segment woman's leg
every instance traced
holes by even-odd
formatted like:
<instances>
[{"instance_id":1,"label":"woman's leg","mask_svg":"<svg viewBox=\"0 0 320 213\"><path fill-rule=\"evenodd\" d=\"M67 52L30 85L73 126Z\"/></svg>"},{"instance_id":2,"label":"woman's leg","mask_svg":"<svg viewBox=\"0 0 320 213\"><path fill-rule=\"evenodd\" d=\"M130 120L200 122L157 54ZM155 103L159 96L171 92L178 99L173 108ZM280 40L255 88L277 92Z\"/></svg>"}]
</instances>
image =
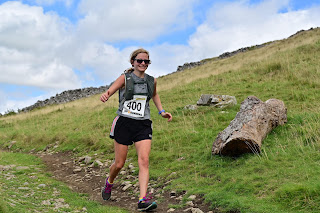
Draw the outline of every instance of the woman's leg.
<instances>
[{"instance_id":1,"label":"woman's leg","mask_svg":"<svg viewBox=\"0 0 320 213\"><path fill-rule=\"evenodd\" d=\"M125 163L127 155L128 149L128 147L129 146L120 144L115 141L114 142L115 156L115 160L113 164L110 166L110 170L109 179L108 178L109 183L113 183L114 180L120 171L123 167Z\"/></svg>"},{"instance_id":2,"label":"woman's leg","mask_svg":"<svg viewBox=\"0 0 320 213\"><path fill-rule=\"evenodd\" d=\"M151 149L151 140L147 139L149 140L144 140L136 142L135 145L137 152L138 157L139 173L140 196L140 198L146 196L149 179L149 157Z\"/></svg>"}]
</instances>

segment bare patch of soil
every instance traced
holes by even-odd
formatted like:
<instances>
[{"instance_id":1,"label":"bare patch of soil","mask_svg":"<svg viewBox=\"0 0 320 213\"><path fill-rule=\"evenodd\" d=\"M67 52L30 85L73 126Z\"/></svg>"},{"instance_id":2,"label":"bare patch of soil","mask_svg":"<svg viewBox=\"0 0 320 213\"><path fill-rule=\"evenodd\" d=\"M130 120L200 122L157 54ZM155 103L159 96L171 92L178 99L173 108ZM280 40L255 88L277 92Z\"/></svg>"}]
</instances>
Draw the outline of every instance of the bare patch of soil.
<instances>
[{"instance_id":1,"label":"bare patch of soil","mask_svg":"<svg viewBox=\"0 0 320 213\"><path fill-rule=\"evenodd\" d=\"M73 158L71 153L57 153L51 154L47 153L37 154L47 166L48 170L52 173L54 178L67 184L75 192L88 194L89 199L99 202L104 205L115 206L126 209L130 212L137 212L137 197L138 187L134 184L127 190L123 190L124 187L123 183L127 181L132 183L137 182L137 177L130 175L119 175L113 189L111 200L108 201L104 201L101 196L101 190L105 183L105 176L108 169L106 166L79 166L79 162ZM163 189L164 186L159 187L155 180L153 184L150 179L150 184L154 195L158 205L158 208L153 212L166 213L170 208L172 212L195 212L196 209L206 213L210 212L209 205L203 202L202 198L198 196L189 205L179 209L172 209L168 206L181 204L182 194L174 194ZM218 211L211 211L212 213Z\"/></svg>"}]
</instances>

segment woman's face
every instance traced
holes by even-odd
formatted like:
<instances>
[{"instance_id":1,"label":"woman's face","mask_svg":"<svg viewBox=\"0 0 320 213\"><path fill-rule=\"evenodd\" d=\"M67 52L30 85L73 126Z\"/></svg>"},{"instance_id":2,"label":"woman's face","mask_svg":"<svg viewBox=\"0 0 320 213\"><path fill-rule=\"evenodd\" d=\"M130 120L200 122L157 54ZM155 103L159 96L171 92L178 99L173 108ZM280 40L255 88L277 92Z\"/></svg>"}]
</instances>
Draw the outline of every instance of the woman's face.
<instances>
[{"instance_id":1,"label":"woman's face","mask_svg":"<svg viewBox=\"0 0 320 213\"><path fill-rule=\"evenodd\" d=\"M149 60L149 58L148 54L144 53L139 53L136 57L132 64L135 70L142 72L143 72L148 68L148 64L146 64L143 60L140 64L139 61L138 63L139 59L145 60Z\"/></svg>"}]
</instances>

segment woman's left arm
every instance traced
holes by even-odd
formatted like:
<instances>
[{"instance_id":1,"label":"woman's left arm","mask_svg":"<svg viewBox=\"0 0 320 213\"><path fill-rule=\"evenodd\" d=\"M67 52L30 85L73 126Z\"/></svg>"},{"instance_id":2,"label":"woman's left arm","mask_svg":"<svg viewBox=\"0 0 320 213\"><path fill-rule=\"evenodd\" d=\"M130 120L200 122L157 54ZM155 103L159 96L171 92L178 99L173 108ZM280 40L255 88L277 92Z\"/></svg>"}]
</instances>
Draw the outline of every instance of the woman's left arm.
<instances>
[{"instance_id":1,"label":"woman's left arm","mask_svg":"<svg viewBox=\"0 0 320 213\"><path fill-rule=\"evenodd\" d=\"M170 122L172 120L172 116L171 113L167 112L165 112L162 106L160 98L158 94L157 93L156 87L157 83L156 78L154 78L154 91L153 96L152 98L155 105L158 110L159 114L164 118L168 118L168 122Z\"/></svg>"}]
</instances>

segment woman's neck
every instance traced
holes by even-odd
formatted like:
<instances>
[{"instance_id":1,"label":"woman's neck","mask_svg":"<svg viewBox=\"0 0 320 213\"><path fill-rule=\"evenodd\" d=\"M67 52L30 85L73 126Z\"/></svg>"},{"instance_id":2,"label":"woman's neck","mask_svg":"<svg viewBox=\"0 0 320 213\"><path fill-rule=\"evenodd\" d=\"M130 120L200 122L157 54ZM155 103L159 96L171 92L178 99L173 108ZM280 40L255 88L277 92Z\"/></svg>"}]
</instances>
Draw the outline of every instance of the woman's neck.
<instances>
[{"instance_id":1,"label":"woman's neck","mask_svg":"<svg viewBox=\"0 0 320 213\"><path fill-rule=\"evenodd\" d=\"M140 78L144 78L145 74L145 72L134 70L133 72L136 76Z\"/></svg>"}]
</instances>

